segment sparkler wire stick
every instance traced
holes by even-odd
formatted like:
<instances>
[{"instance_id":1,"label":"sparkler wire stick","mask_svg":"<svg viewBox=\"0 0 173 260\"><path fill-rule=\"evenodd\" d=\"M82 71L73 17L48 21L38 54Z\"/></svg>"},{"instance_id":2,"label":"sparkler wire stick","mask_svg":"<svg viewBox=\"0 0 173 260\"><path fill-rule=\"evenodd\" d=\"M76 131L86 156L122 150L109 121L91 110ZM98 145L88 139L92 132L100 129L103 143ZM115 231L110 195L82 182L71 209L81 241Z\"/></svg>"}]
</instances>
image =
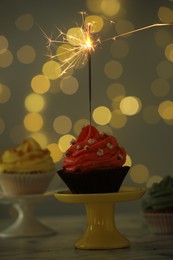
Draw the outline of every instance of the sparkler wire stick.
<instances>
[{"instance_id":1,"label":"sparkler wire stick","mask_svg":"<svg viewBox=\"0 0 173 260\"><path fill-rule=\"evenodd\" d=\"M91 115L92 111L91 104L92 103L91 100L92 96L91 95L92 93L91 92L92 84L91 77L92 79L91 74L91 51L88 51L88 64L89 78L89 112L90 116L89 114L90 118L90 126L91 124Z\"/></svg>"},{"instance_id":2,"label":"sparkler wire stick","mask_svg":"<svg viewBox=\"0 0 173 260\"><path fill-rule=\"evenodd\" d=\"M87 25L88 42L89 46L88 51L88 65L89 81L89 114L90 126L91 124L91 118L92 118L91 116L92 110L91 106L92 102L91 103L92 95L91 91L92 89L92 82L91 78L92 80L91 73L91 46L90 48L91 43L91 39L90 24Z\"/></svg>"},{"instance_id":3,"label":"sparkler wire stick","mask_svg":"<svg viewBox=\"0 0 173 260\"><path fill-rule=\"evenodd\" d=\"M155 27L171 26L173 26L173 24L171 23L157 23L153 24L146 26L136 29L123 33L120 34L110 38L108 38L107 39L100 41L103 42L113 39L111 40L117 40L115 39L130 35L134 33L135 33L145 30Z\"/></svg>"}]
</instances>

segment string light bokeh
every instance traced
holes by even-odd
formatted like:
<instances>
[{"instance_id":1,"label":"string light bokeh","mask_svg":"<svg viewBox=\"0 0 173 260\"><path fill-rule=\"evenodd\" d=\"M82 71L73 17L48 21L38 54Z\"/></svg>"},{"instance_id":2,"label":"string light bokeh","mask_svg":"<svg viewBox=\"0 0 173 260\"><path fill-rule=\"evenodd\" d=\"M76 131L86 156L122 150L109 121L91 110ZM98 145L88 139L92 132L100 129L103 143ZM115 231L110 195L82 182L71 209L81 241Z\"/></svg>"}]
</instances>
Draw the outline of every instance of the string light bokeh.
<instances>
[{"instance_id":1,"label":"string light bokeh","mask_svg":"<svg viewBox=\"0 0 173 260\"><path fill-rule=\"evenodd\" d=\"M89 123L88 106L88 84L86 60L83 65L79 63L77 69L71 68L62 75L61 63L73 55L73 51L67 51L70 47L66 42L53 47L60 60L50 60L46 47L46 41L43 31L50 37L56 38L58 31L57 27L63 29L68 35L76 33L82 21L79 12L84 10L88 13L87 22L95 20L95 30L101 39L104 39L155 23L173 23L173 9L172 2L168 0L160 0L152 4L148 0L139 4L137 0L131 4L126 0L107 0L65 1L59 6L58 1L51 0L51 3L45 0L41 2L30 0L27 5L20 1L13 0L13 15L9 9L8 1L3 0L1 4L0 35L0 152L9 147L14 146L28 136L35 138L43 147L47 147L50 151L54 162L60 167L63 154L70 145L70 140L76 138L82 126ZM128 182L149 186L154 182L160 181L165 174L171 174L173 170L171 160L173 149L171 136L173 124L173 102L172 98L173 70L173 27L158 27L117 39L104 42L98 45L92 56L92 116L93 124L101 131L115 135L119 141L126 149L128 154L126 164L131 165L130 177L126 178Z\"/></svg>"}]
</instances>

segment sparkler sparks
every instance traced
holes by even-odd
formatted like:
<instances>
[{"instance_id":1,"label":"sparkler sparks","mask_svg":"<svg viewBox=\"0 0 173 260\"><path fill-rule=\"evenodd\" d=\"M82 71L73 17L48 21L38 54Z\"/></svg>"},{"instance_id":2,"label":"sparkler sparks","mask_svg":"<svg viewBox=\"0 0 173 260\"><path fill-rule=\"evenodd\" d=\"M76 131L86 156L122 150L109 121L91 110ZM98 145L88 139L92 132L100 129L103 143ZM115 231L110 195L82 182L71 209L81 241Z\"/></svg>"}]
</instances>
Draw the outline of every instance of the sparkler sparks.
<instances>
[{"instance_id":1,"label":"sparkler sparks","mask_svg":"<svg viewBox=\"0 0 173 260\"><path fill-rule=\"evenodd\" d=\"M110 40L117 40L118 38L127 36L138 32L156 27L173 26L173 24L169 23L159 23L153 24L133 30L108 38L101 40L98 36L97 31L95 31L95 27L97 22L94 20L90 22L86 23L86 18L88 17L85 12L81 12L82 18L82 25L79 27L75 27L71 28L65 33L58 28L59 35L54 39L48 37L43 31L43 33L47 40L48 55L50 59L58 62L61 69L61 74L60 72L59 77L66 73L66 72L72 68L78 68L86 64L89 59L91 59L91 55L95 50L98 44L100 44Z\"/></svg>"},{"instance_id":2,"label":"sparkler sparks","mask_svg":"<svg viewBox=\"0 0 173 260\"><path fill-rule=\"evenodd\" d=\"M69 29L67 33L65 33L59 29L58 30L59 34L55 39L49 38L43 31L43 33L47 40L48 55L51 60L55 60L59 62L60 64L61 69L61 73L59 77L66 73L69 69L73 68L77 68L81 66L86 64L88 59L88 53L90 53L94 52L97 45L100 41L99 38L93 39L93 30L94 22L85 24L85 19L83 19L83 22L81 27L74 27L70 29ZM85 13L82 13L83 17Z\"/></svg>"},{"instance_id":3,"label":"sparkler sparks","mask_svg":"<svg viewBox=\"0 0 173 260\"><path fill-rule=\"evenodd\" d=\"M111 40L115 40L121 37L123 37L139 32L156 27L173 26L173 24L169 23L159 23L153 24L146 26L133 30L105 39L101 40L97 33L99 32L97 25L97 21L93 19L93 20L87 20L88 17L85 12L81 12L82 18L82 26L76 27L71 28L65 33L58 28L59 35L54 39L49 37L43 32L44 35L47 39L47 45L50 59L57 61L58 69L59 73L58 78L64 74L69 70L73 68L77 68L84 65L88 62L89 89L89 103L90 121L90 125L91 123L91 64L91 55L95 50L98 44ZM101 19L98 15L97 18ZM57 46L60 44L58 48Z\"/></svg>"}]
</instances>

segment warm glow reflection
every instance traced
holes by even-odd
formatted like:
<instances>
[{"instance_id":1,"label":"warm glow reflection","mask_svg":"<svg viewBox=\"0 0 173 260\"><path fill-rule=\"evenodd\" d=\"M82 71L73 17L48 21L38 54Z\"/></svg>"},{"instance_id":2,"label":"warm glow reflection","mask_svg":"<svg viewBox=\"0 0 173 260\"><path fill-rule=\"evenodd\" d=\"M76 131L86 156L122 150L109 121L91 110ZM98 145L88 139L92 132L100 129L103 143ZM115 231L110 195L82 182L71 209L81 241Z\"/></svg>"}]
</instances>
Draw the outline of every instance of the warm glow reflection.
<instances>
[{"instance_id":1,"label":"warm glow reflection","mask_svg":"<svg viewBox=\"0 0 173 260\"><path fill-rule=\"evenodd\" d=\"M25 105L26 109L30 112L39 112L44 108L45 104L44 98L41 96L37 94L32 94L28 95L25 99Z\"/></svg>"},{"instance_id":2,"label":"warm glow reflection","mask_svg":"<svg viewBox=\"0 0 173 260\"><path fill-rule=\"evenodd\" d=\"M65 153L67 150L71 145L71 141L76 139L75 138L75 137L69 134L68 134L66 135L65 135L61 137L60 138L58 142L59 147L62 152Z\"/></svg>"},{"instance_id":3,"label":"warm glow reflection","mask_svg":"<svg viewBox=\"0 0 173 260\"><path fill-rule=\"evenodd\" d=\"M43 125L43 119L41 115L37 113L31 113L27 114L24 118L24 125L27 130L32 132L36 132L40 130L41 130L41 129Z\"/></svg>"},{"instance_id":4,"label":"warm glow reflection","mask_svg":"<svg viewBox=\"0 0 173 260\"><path fill-rule=\"evenodd\" d=\"M136 165L132 167L131 166L130 172L130 176L132 180L136 183L141 184L147 182L147 181L149 177L149 171L147 167L141 164L138 164Z\"/></svg>"},{"instance_id":5,"label":"warm glow reflection","mask_svg":"<svg viewBox=\"0 0 173 260\"><path fill-rule=\"evenodd\" d=\"M125 166L131 166L132 164L132 159L131 158L127 153L126 157L126 161L124 165Z\"/></svg>"},{"instance_id":6,"label":"warm glow reflection","mask_svg":"<svg viewBox=\"0 0 173 260\"><path fill-rule=\"evenodd\" d=\"M95 122L99 125L105 125L109 123L111 119L111 114L110 110L106 107L104 106L99 106L101 107L96 107L98 108L94 109L93 114L93 118Z\"/></svg>"},{"instance_id":7,"label":"warm glow reflection","mask_svg":"<svg viewBox=\"0 0 173 260\"><path fill-rule=\"evenodd\" d=\"M55 118L53 122L53 127L55 131L59 134L65 134L71 131L72 126L72 122L70 118L66 116L62 115L60 116Z\"/></svg>"},{"instance_id":8,"label":"warm glow reflection","mask_svg":"<svg viewBox=\"0 0 173 260\"><path fill-rule=\"evenodd\" d=\"M47 92L48 92L48 91L50 87L50 83L49 79L45 76L41 74L40 74L38 75L37 75L33 77L31 82L31 86L34 92L35 92L39 94L43 94Z\"/></svg>"},{"instance_id":9,"label":"warm glow reflection","mask_svg":"<svg viewBox=\"0 0 173 260\"><path fill-rule=\"evenodd\" d=\"M59 162L62 158L63 157L63 153L59 147L58 144L54 143L50 143L52 144L47 145L47 147L50 152L50 154L52 158L54 163L55 163Z\"/></svg>"},{"instance_id":10,"label":"warm glow reflection","mask_svg":"<svg viewBox=\"0 0 173 260\"><path fill-rule=\"evenodd\" d=\"M124 98L123 98L120 103L120 108L123 114L130 116L137 114L140 111L141 107L141 103L139 99L139 98L133 96L129 96Z\"/></svg>"}]
</instances>

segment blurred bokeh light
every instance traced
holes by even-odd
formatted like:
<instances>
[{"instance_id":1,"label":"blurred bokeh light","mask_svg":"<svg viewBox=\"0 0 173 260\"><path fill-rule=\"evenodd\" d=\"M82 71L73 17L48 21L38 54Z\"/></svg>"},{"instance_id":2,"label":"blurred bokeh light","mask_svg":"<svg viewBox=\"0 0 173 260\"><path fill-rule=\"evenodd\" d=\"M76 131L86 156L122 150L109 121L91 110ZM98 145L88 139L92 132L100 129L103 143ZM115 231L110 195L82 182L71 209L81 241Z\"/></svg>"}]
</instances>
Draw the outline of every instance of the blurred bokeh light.
<instances>
[{"instance_id":1,"label":"blurred bokeh light","mask_svg":"<svg viewBox=\"0 0 173 260\"><path fill-rule=\"evenodd\" d=\"M32 112L38 112L42 111L43 107L44 109L45 103L44 99L41 95L33 93L31 94L27 96L26 95L25 102L25 106L27 110L27 111Z\"/></svg>"},{"instance_id":2,"label":"blurred bokeh light","mask_svg":"<svg viewBox=\"0 0 173 260\"><path fill-rule=\"evenodd\" d=\"M43 119L41 115L37 113L33 113L35 112L31 113L28 113L24 118L24 125L26 129L32 132L35 132L40 131L43 125Z\"/></svg>"},{"instance_id":3,"label":"blurred bokeh light","mask_svg":"<svg viewBox=\"0 0 173 260\"><path fill-rule=\"evenodd\" d=\"M21 47L17 52L17 57L20 62L25 64L29 64L33 62L35 60L36 54L36 53L33 47L28 45L25 45Z\"/></svg>"},{"instance_id":4,"label":"blurred bokeh light","mask_svg":"<svg viewBox=\"0 0 173 260\"><path fill-rule=\"evenodd\" d=\"M20 30L23 31L27 31L31 29L34 24L34 20L33 16L29 13L27 14L23 14L18 17L15 22L16 27Z\"/></svg>"},{"instance_id":5,"label":"blurred bokeh light","mask_svg":"<svg viewBox=\"0 0 173 260\"><path fill-rule=\"evenodd\" d=\"M48 78L41 74L40 74L38 75L37 75L33 77L31 82L31 86L34 92L35 92L39 94L43 94L45 93L49 90L50 86L50 82Z\"/></svg>"},{"instance_id":6,"label":"blurred bokeh light","mask_svg":"<svg viewBox=\"0 0 173 260\"><path fill-rule=\"evenodd\" d=\"M111 119L111 112L108 108L104 106L100 106L100 107L95 108L93 112L93 118L96 123L96 124L101 125L105 125L109 123Z\"/></svg>"},{"instance_id":7,"label":"blurred bokeh light","mask_svg":"<svg viewBox=\"0 0 173 260\"><path fill-rule=\"evenodd\" d=\"M11 96L11 92L9 87L3 84L0 84L0 103L5 103L9 100Z\"/></svg>"},{"instance_id":8,"label":"blurred bokeh light","mask_svg":"<svg viewBox=\"0 0 173 260\"><path fill-rule=\"evenodd\" d=\"M135 183L141 184L147 182L148 179L150 174L149 171L146 166L145 166L141 164L136 164L138 165L133 165L135 166L131 167L130 171L130 175L132 179Z\"/></svg>"},{"instance_id":9,"label":"blurred bokeh light","mask_svg":"<svg viewBox=\"0 0 173 260\"><path fill-rule=\"evenodd\" d=\"M0 55L0 67L5 68L9 67L12 63L14 58L13 59L13 55L12 52L8 49L4 51L4 49L2 49Z\"/></svg>"},{"instance_id":10,"label":"blurred bokeh light","mask_svg":"<svg viewBox=\"0 0 173 260\"><path fill-rule=\"evenodd\" d=\"M71 141L76 139L75 138L73 135L67 134L59 138L58 144L60 148L60 149L64 154L71 145Z\"/></svg>"},{"instance_id":11,"label":"blurred bokeh light","mask_svg":"<svg viewBox=\"0 0 173 260\"><path fill-rule=\"evenodd\" d=\"M128 97L123 98L120 103L120 108L123 114L130 116L137 114L140 110L142 106L140 99L136 97L132 96L128 96Z\"/></svg>"},{"instance_id":12,"label":"blurred bokeh light","mask_svg":"<svg viewBox=\"0 0 173 260\"><path fill-rule=\"evenodd\" d=\"M70 131L72 127L72 123L70 118L66 116L62 115L60 116L59 116L54 119L53 126L56 132L60 134L65 134L69 132L70 132Z\"/></svg>"},{"instance_id":13,"label":"blurred bokeh light","mask_svg":"<svg viewBox=\"0 0 173 260\"><path fill-rule=\"evenodd\" d=\"M0 54L1 54L7 51L8 47L8 41L6 37L2 35L0 35Z\"/></svg>"}]
</instances>

